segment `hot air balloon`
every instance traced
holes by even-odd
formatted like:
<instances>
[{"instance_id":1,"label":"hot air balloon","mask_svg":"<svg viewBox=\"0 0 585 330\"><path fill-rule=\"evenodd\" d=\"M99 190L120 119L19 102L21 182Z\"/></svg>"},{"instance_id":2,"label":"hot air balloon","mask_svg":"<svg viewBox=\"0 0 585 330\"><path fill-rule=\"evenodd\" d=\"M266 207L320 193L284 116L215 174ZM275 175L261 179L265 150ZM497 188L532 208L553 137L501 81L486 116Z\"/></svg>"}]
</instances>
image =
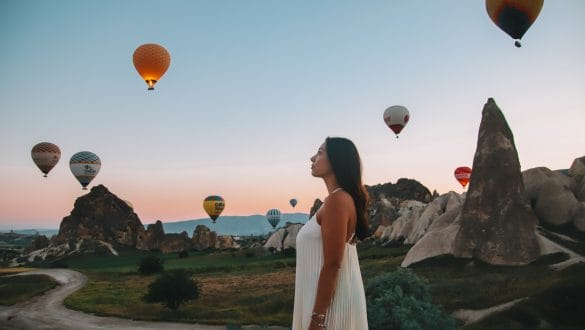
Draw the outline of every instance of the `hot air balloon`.
<instances>
[{"instance_id":1,"label":"hot air balloon","mask_svg":"<svg viewBox=\"0 0 585 330\"><path fill-rule=\"evenodd\" d=\"M58 146L52 143L46 142L42 142L37 144L32 148L31 153L32 158L34 162L40 170L44 173L44 177L47 177L47 175L51 170L58 162L60 160L61 152Z\"/></svg>"},{"instance_id":2,"label":"hot air balloon","mask_svg":"<svg viewBox=\"0 0 585 330\"><path fill-rule=\"evenodd\" d=\"M520 40L537 18L543 6L544 0L486 0L486 9L491 19L498 27L509 35L514 39L516 39L515 43L516 47L521 47Z\"/></svg>"},{"instance_id":3,"label":"hot air balloon","mask_svg":"<svg viewBox=\"0 0 585 330\"><path fill-rule=\"evenodd\" d=\"M217 219L222 212L225 207L225 203L224 199L220 196L215 195L211 195L204 199L203 206L205 210L212 220L213 223L215 223Z\"/></svg>"},{"instance_id":4,"label":"hot air balloon","mask_svg":"<svg viewBox=\"0 0 585 330\"><path fill-rule=\"evenodd\" d=\"M277 226L281 219L281 212L277 209L270 209L267 213L266 215L268 222L272 225L273 229Z\"/></svg>"},{"instance_id":5,"label":"hot air balloon","mask_svg":"<svg viewBox=\"0 0 585 330\"><path fill-rule=\"evenodd\" d=\"M157 82L164 74L170 66L170 53L162 46L155 44L143 44L136 49L133 55L133 61L135 68L148 85L148 90L154 90L154 86Z\"/></svg>"},{"instance_id":6,"label":"hot air balloon","mask_svg":"<svg viewBox=\"0 0 585 330\"><path fill-rule=\"evenodd\" d=\"M87 151L83 151L75 154L71 157L70 162L70 168L73 174L83 187L82 190L87 190L87 187L89 184L95 177L98 174L101 167L101 161L99 157L95 154L91 152Z\"/></svg>"},{"instance_id":7,"label":"hot air balloon","mask_svg":"<svg viewBox=\"0 0 585 330\"><path fill-rule=\"evenodd\" d=\"M469 182L472 170L472 169L468 167L459 167L455 169L454 174L455 177L459 182L464 189Z\"/></svg>"},{"instance_id":8,"label":"hot air balloon","mask_svg":"<svg viewBox=\"0 0 585 330\"><path fill-rule=\"evenodd\" d=\"M295 207L297 203L297 199L293 199L295 198L291 199L289 202L290 204L293 208Z\"/></svg>"},{"instance_id":9,"label":"hot air balloon","mask_svg":"<svg viewBox=\"0 0 585 330\"><path fill-rule=\"evenodd\" d=\"M398 138L398 135L408 122L410 117L409 112L404 106L396 105L388 108L384 111L383 117L384 121L389 128L396 134L396 138Z\"/></svg>"}]
</instances>

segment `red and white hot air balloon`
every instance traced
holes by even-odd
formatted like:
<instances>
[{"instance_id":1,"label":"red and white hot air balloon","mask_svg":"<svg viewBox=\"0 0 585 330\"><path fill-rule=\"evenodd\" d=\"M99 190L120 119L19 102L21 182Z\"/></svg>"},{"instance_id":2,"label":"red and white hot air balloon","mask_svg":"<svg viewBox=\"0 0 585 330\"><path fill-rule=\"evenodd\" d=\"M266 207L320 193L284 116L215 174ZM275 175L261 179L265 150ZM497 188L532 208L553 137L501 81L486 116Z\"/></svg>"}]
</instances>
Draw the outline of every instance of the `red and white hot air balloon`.
<instances>
[{"instance_id":1,"label":"red and white hot air balloon","mask_svg":"<svg viewBox=\"0 0 585 330\"><path fill-rule=\"evenodd\" d=\"M32 148L31 153L32 158L34 162L44 175L45 178L47 175L51 170L58 162L61 156L61 152L58 146L52 143L46 142L42 142L37 144Z\"/></svg>"},{"instance_id":2,"label":"red and white hot air balloon","mask_svg":"<svg viewBox=\"0 0 585 330\"><path fill-rule=\"evenodd\" d=\"M395 133L398 139L398 135L406 125L410 119L410 115L408 110L405 106L395 105L388 108L384 111L383 117L384 121L389 128Z\"/></svg>"},{"instance_id":3,"label":"red and white hot air balloon","mask_svg":"<svg viewBox=\"0 0 585 330\"><path fill-rule=\"evenodd\" d=\"M467 167L459 167L455 169L454 174L454 175L457 180L462 186L464 189L466 186L469 182L471 176L472 170L471 168Z\"/></svg>"}]
</instances>

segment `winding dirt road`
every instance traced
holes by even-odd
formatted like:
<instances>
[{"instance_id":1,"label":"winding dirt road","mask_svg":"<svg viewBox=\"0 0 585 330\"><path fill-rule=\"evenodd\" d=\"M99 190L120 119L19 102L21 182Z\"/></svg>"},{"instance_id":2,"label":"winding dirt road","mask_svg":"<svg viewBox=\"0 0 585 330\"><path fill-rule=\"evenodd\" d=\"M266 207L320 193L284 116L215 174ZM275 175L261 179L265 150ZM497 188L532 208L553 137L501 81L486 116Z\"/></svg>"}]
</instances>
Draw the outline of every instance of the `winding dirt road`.
<instances>
[{"instance_id":1,"label":"winding dirt road","mask_svg":"<svg viewBox=\"0 0 585 330\"><path fill-rule=\"evenodd\" d=\"M100 317L64 308L63 302L65 298L85 285L87 279L82 273L66 269L45 269L10 275L15 276L38 274L44 274L52 277L62 285L42 295L23 303L10 306L0 306L0 329L58 329L62 330L97 329L163 329L167 330L174 329L195 329L208 330L227 329L223 326L216 326L193 324L161 322L136 321L112 317ZM245 326L244 329L253 329L258 327L250 326ZM268 329L285 329L278 327L268 327Z\"/></svg>"}]
</instances>

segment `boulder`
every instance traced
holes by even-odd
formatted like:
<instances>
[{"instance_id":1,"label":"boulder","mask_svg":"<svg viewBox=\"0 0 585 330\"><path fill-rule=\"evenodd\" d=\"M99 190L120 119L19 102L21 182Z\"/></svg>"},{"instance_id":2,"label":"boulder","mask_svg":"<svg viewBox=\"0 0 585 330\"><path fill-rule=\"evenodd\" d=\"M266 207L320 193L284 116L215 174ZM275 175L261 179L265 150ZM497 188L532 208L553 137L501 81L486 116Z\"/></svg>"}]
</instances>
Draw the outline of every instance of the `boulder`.
<instances>
[{"instance_id":1,"label":"boulder","mask_svg":"<svg viewBox=\"0 0 585 330\"><path fill-rule=\"evenodd\" d=\"M556 177L552 177L542 183L539 194L534 204L534 211L541 222L554 225L562 225L572 222L577 206L578 202L573 193L570 187L570 183L566 182L566 180Z\"/></svg>"},{"instance_id":2,"label":"boulder","mask_svg":"<svg viewBox=\"0 0 585 330\"><path fill-rule=\"evenodd\" d=\"M513 135L502 113L491 97L483 108L470 184L461 213L460 226L454 241L454 255L458 257L476 258L490 264L501 265L523 265L534 261L540 254L536 231L537 219L526 196L517 151L515 147Z\"/></svg>"},{"instance_id":3,"label":"boulder","mask_svg":"<svg viewBox=\"0 0 585 330\"><path fill-rule=\"evenodd\" d=\"M371 202L375 202L379 200L379 196L382 195L388 199L393 198L397 198L401 200L414 200L426 203L430 202L432 199L432 195L428 188L427 188L419 182L413 179L400 178L395 184L390 183L380 184L372 186L366 186Z\"/></svg>"},{"instance_id":4,"label":"boulder","mask_svg":"<svg viewBox=\"0 0 585 330\"><path fill-rule=\"evenodd\" d=\"M580 231L585 231L585 202L579 202L577 205L573 219L573 223L576 229Z\"/></svg>"},{"instance_id":5,"label":"boulder","mask_svg":"<svg viewBox=\"0 0 585 330\"><path fill-rule=\"evenodd\" d=\"M160 244L160 249L162 253L173 253L178 252L187 251L191 250L192 243L186 231L184 231L179 234L174 233L172 234L168 234L164 235L164 238Z\"/></svg>"},{"instance_id":6,"label":"boulder","mask_svg":"<svg viewBox=\"0 0 585 330\"><path fill-rule=\"evenodd\" d=\"M203 225L197 225L193 233L191 241L192 248L196 250L200 251L216 247L217 233L211 231L207 226Z\"/></svg>"},{"instance_id":7,"label":"boulder","mask_svg":"<svg viewBox=\"0 0 585 330\"><path fill-rule=\"evenodd\" d=\"M228 235L221 235L217 237L216 243L214 247L216 249L222 250L231 249L236 249L240 247L236 242L232 236Z\"/></svg>"},{"instance_id":8,"label":"boulder","mask_svg":"<svg viewBox=\"0 0 585 330\"><path fill-rule=\"evenodd\" d=\"M161 250L161 244L165 238L165 234L163 226L161 221L157 220L155 224L149 224L146 229L144 233L139 233L137 241L137 249L144 250Z\"/></svg>"},{"instance_id":9,"label":"boulder","mask_svg":"<svg viewBox=\"0 0 585 330\"><path fill-rule=\"evenodd\" d=\"M263 247L267 249L273 248L277 251L282 251L288 249L296 249L296 239L297 235L303 224L295 223L287 223L285 227L279 229L275 232L269 237Z\"/></svg>"},{"instance_id":10,"label":"boulder","mask_svg":"<svg viewBox=\"0 0 585 330\"><path fill-rule=\"evenodd\" d=\"M454 255L454 245L455 239L460 228L461 216L461 212L462 204L458 207L454 207L437 218L429 228L427 232L408 252L400 266L407 267L413 264L429 258L444 255Z\"/></svg>"},{"instance_id":11,"label":"boulder","mask_svg":"<svg viewBox=\"0 0 585 330\"><path fill-rule=\"evenodd\" d=\"M581 202L585 202L585 156L574 160L569 170L569 175L574 181L573 191L575 196L577 200Z\"/></svg>"},{"instance_id":12,"label":"boulder","mask_svg":"<svg viewBox=\"0 0 585 330\"><path fill-rule=\"evenodd\" d=\"M585 156L578 158L574 160L570 168L568 173L575 181L579 183L583 183L583 179L585 176Z\"/></svg>"}]
</instances>

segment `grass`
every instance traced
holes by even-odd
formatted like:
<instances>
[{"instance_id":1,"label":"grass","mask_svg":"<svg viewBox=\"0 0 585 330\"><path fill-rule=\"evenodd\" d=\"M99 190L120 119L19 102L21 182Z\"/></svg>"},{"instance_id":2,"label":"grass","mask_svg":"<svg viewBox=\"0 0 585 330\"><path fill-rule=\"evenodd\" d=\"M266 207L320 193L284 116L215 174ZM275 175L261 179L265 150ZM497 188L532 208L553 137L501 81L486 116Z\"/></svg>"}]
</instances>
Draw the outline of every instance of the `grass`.
<instances>
[{"instance_id":1,"label":"grass","mask_svg":"<svg viewBox=\"0 0 585 330\"><path fill-rule=\"evenodd\" d=\"M99 315L116 316L135 319L215 324L228 324L235 328L245 324L290 326L293 311L295 257L279 254L259 256L249 251L193 252L186 258L179 258L177 254L155 254L164 259L165 269L187 268L201 287L200 297L181 306L177 312L172 312L158 304L147 304L141 299L156 276L140 276L137 272L137 266L141 258L152 253L127 250L118 257L96 256L72 257L59 261L89 276L88 285L65 300L67 307ZM571 329L576 325L584 324L585 265L576 265L561 271L554 271L548 266L567 258L563 253L542 258L529 265L520 267L494 266L475 261L444 256L432 258L411 267L416 274L424 278L430 283L434 302L449 313L461 308L468 309L482 309L520 298L530 297L507 311L495 314L476 324L464 328L473 329L530 329L547 324L559 329ZM406 246L392 248L367 243L359 245L360 264L365 284L375 276L396 270L400 265L410 247Z\"/></svg>"},{"instance_id":2,"label":"grass","mask_svg":"<svg viewBox=\"0 0 585 330\"><path fill-rule=\"evenodd\" d=\"M40 295L49 290L57 286L59 284L55 280L48 276L44 275L28 275L26 276L4 276L0 277L0 305L4 305L7 306L26 301L35 296Z\"/></svg>"}]
</instances>

